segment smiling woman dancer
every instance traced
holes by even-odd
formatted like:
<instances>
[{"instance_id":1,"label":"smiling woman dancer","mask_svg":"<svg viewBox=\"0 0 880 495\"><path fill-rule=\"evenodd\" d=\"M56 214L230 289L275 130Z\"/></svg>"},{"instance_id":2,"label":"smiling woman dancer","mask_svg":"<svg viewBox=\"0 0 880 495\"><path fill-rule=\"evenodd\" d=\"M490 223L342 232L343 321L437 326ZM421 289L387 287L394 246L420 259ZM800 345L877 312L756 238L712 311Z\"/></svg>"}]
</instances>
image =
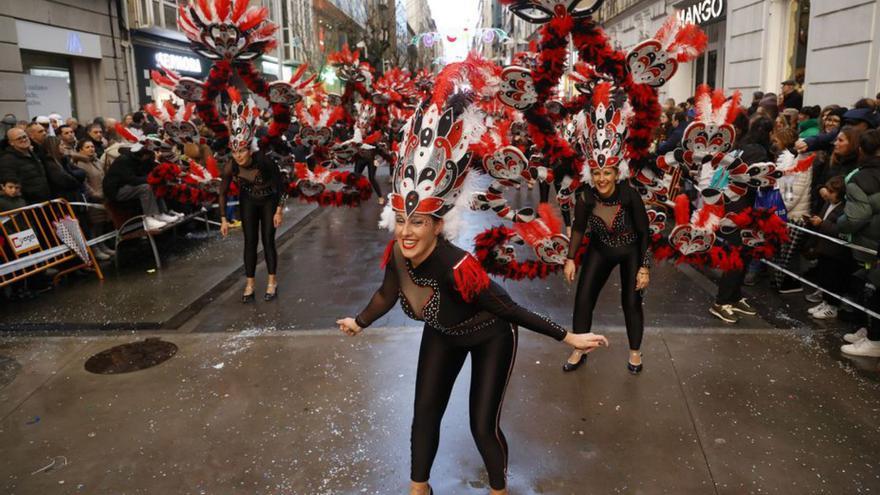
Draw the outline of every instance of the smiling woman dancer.
<instances>
[{"instance_id":1,"label":"smiling woman dancer","mask_svg":"<svg viewBox=\"0 0 880 495\"><path fill-rule=\"evenodd\" d=\"M599 295L614 268L620 266L622 304L630 349L627 369L633 374L639 374L643 369L640 350L644 327L642 304L642 291L647 288L650 280L649 221L644 203L639 193L622 179L621 167L626 128L620 103L611 98L608 84L600 84L594 93L592 111L588 112L584 124L586 134L594 144L582 173L584 182L592 185L583 188L577 196L571 242L564 272L567 281L574 282L576 270L575 258L582 244L585 233L589 230L590 238L576 292L573 322L575 334L588 334L591 330L594 309ZM563 371L574 371L586 361L587 355L575 349L563 367Z\"/></svg>"},{"instance_id":2,"label":"smiling woman dancer","mask_svg":"<svg viewBox=\"0 0 880 495\"><path fill-rule=\"evenodd\" d=\"M472 433L487 470L492 494L506 494L507 443L499 425L502 403L516 355L518 326L549 336L585 353L608 343L603 336L592 334L576 335L516 304L501 287L491 281L473 256L450 243L445 235L455 229L454 217L467 201L456 204L466 177L470 160L469 145L479 140L484 129L481 115L467 94L437 95L416 113L408 126L404 153L393 178L393 191L383 216L383 225L393 227L394 237L386 249L384 281L366 308L355 318L337 320L338 328L350 335L356 335L390 310L399 299L405 313L413 319L425 322L419 355L411 443L411 495L433 494L428 481L438 445L441 421L457 376L467 356L471 354L470 424ZM451 64L437 80L468 72L461 64ZM469 81L476 90L479 81Z\"/></svg>"}]
</instances>

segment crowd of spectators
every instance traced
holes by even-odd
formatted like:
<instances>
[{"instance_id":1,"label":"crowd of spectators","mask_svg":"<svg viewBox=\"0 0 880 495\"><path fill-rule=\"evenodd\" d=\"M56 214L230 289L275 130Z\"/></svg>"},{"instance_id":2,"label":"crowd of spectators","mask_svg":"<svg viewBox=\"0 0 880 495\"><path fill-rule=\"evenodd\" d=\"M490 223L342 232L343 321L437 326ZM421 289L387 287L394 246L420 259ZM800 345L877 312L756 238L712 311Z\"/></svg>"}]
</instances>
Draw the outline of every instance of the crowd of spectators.
<instances>
[{"instance_id":1,"label":"crowd of spectators","mask_svg":"<svg viewBox=\"0 0 880 495\"><path fill-rule=\"evenodd\" d=\"M880 272L876 251L880 242L880 110L880 93L875 99L863 98L848 106L830 105L824 107L803 105L803 98L794 81L785 81L779 94L755 92L747 107L742 107L736 121L737 135L734 149L746 163L802 159L813 155L810 172L783 177L773 188L765 188L729 209L737 210L750 206L773 207L789 224L790 241L779 250L774 263L831 292L880 313ZM835 296L823 291L808 289L797 279L753 261L743 271L724 274L719 282L719 295L710 312L727 323L737 323L740 318L753 312L741 293L741 285L756 285L764 274L770 279L770 285L781 294L801 294L814 305L808 309L809 316L818 320L846 320L858 329L843 336L847 343L840 350L849 355L880 357L880 322L852 309ZM694 99L679 104L669 99L665 104L661 127L657 129L653 146L658 155L673 150L679 145L685 129L695 116ZM848 242L865 250L854 249L837 241ZM811 230L826 237L803 232L799 227Z\"/></svg>"}]
</instances>

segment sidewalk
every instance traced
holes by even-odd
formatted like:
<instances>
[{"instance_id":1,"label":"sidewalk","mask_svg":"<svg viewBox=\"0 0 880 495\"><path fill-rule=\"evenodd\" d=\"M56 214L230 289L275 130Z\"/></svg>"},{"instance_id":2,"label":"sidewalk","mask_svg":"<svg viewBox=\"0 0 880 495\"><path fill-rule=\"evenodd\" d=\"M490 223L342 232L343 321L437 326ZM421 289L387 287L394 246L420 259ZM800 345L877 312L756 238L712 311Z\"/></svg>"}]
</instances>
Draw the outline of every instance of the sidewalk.
<instances>
[{"instance_id":1,"label":"sidewalk","mask_svg":"<svg viewBox=\"0 0 880 495\"><path fill-rule=\"evenodd\" d=\"M110 264L105 265L105 279L102 283L93 277L71 278L52 291L26 301L3 302L0 331L42 330L141 329L174 328L207 303L219 291L237 281L235 274L243 271L243 240L241 229L232 229L227 240L221 237L216 227L207 239L203 229L197 229L189 239L180 234L175 245L171 243L170 234L157 239L163 259L163 269L155 270L149 249L132 240L121 246L123 260L118 271ZM278 234L279 246L320 211L314 206L291 201ZM262 263L262 255L257 259Z\"/></svg>"}]
</instances>

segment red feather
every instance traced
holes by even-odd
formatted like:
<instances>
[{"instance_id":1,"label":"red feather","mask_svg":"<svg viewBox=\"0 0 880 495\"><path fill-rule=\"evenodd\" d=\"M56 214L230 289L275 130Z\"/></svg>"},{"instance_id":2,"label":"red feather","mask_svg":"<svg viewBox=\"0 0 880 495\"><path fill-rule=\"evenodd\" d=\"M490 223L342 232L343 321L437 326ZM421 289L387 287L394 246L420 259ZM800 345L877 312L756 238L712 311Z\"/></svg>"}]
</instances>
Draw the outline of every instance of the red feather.
<instances>
[{"instance_id":1,"label":"red feather","mask_svg":"<svg viewBox=\"0 0 880 495\"><path fill-rule=\"evenodd\" d=\"M805 158L798 160L797 164L792 169L785 171L785 175L795 174L805 172L811 169L813 163L816 157L815 153Z\"/></svg>"},{"instance_id":2,"label":"red feather","mask_svg":"<svg viewBox=\"0 0 880 495\"><path fill-rule=\"evenodd\" d=\"M133 134L125 127L121 123L117 122L115 126L115 131L116 129L117 134L121 136L128 141L133 143L137 143L139 141L138 137Z\"/></svg>"},{"instance_id":3,"label":"red feather","mask_svg":"<svg viewBox=\"0 0 880 495\"><path fill-rule=\"evenodd\" d=\"M219 21L223 22L226 21L229 14L231 0L215 0L214 8L217 15Z\"/></svg>"},{"instance_id":4,"label":"red feather","mask_svg":"<svg viewBox=\"0 0 880 495\"><path fill-rule=\"evenodd\" d=\"M212 19L212 10L207 0L198 0L198 8L202 13L204 17L209 20Z\"/></svg>"},{"instance_id":5,"label":"red feather","mask_svg":"<svg viewBox=\"0 0 880 495\"><path fill-rule=\"evenodd\" d=\"M207 155L205 162L206 168L210 174L214 177L220 177L220 172L218 167L216 158L212 155Z\"/></svg>"},{"instance_id":6,"label":"red feather","mask_svg":"<svg viewBox=\"0 0 880 495\"><path fill-rule=\"evenodd\" d=\"M251 9L246 12L243 18L238 25L238 29L243 32L247 32L266 20L268 16L268 9L264 6L259 8Z\"/></svg>"},{"instance_id":7,"label":"red feather","mask_svg":"<svg viewBox=\"0 0 880 495\"><path fill-rule=\"evenodd\" d=\"M384 269L392 259L395 240L391 239L385 248L380 267Z\"/></svg>"},{"instance_id":8,"label":"red feather","mask_svg":"<svg viewBox=\"0 0 880 495\"><path fill-rule=\"evenodd\" d=\"M458 291L465 302L471 302L484 290L489 287L491 282L485 271L477 260L470 254L466 254L453 268L455 284Z\"/></svg>"},{"instance_id":9,"label":"red feather","mask_svg":"<svg viewBox=\"0 0 880 495\"><path fill-rule=\"evenodd\" d=\"M167 113L170 120L174 120L176 116L177 111L174 105L170 99L164 101L164 107Z\"/></svg>"},{"instance_id":10,"label":"red feather","mask_svg":"<svg viewBox=\"0 0 880 495\"><path fill-rule=\"evenodd\" d=\"M303 64L298 67L297 71L293 74L289 81L291 85L292 84L296 83L304 73L308 66L307 64Z\"/></svg>"},{"instance_id":11,"label":"red feather","mask_svg":"<svg viewBox=\"0 0 880 495\"><path fill-rule=\"evenodd\" d=\"M676 225L685 225L689 223L690 215L690 200L686 195L680 194L675 199L675 209L674 207Z\"/></svg>"},{"instance_id":12,"label":"red feather","mask_svg":"<svg viewBox=\"0 0 880 495\"><path fill-rule=\"evenodd\" d=\"M239 103L242 101L242 97L239 91L236 87L232 86L227 87L227 92L230 97L231 100L235 103Z\"/></svg>"},{"instance_id":13,"label":"red feather","mask_svg":"<svg viewBox=\"0 0 880 495\"><path fill-rule=\"evenodd\" d=\"M184 121L188 121L191 119L193 112L195 108L195 104L191 103L189 103L185 105L184 109L184 113L182 119Z\"/></svg>"},{"instance_id":14,"label":"red feather","mask_svg":"<svg viewBox=\"0 0 880 495\"><path fill-rule=\"evenodd\" d=\"M247 9L249 0L235 0L235 2L232 13L231 22L237 23Z\"/></svg>"}]
</instances>

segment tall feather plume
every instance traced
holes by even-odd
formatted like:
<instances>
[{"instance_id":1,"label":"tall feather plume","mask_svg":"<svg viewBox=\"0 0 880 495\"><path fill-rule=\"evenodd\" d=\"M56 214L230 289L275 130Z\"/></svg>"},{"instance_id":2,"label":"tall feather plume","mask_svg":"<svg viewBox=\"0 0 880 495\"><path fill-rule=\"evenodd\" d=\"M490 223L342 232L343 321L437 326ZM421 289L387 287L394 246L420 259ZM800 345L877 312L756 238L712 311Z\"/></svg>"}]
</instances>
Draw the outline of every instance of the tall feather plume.
<instances>
[{"instance_id":1,"label":"tall feather plume","mask_svg":"<svg viewBox=\"0 0 880 495\"><path fill-rule=\"evenodd\" d=\"M231 22L237 23L241 18L247 9L250 0L235 0L235 2L232 13Z\"/></svg>"},{"instance_id":2,"label":"tall feather plume","mask_svg":"<svg viewBox=\"0 0 880 495\"><path fill-rule=\"evenodd\" d=\"M247 32L266 20L268 16L268 9L265 7L259 7L261 8L251 9L246 12L238 27L243 32Z\"/></svg>"},{"instance_id":3,"label":"tall feather plume","mask_svg":"<svg viewBox=\"0 0 880 495\"><path fill-rule=\"evenodd\" d=\"M698 86L695 97L695 107L697 116L697 120L705 122L711 120L713 115L712 94L711 88L706 84L702 84Z\"/></svg>"},{"instance_id":4,"label":"tall feather plume","mask_svg":"<svg viewBox=\"0 0 880 495\"><path fill-rule=\"evenodd\" d=\"M169 119L173 121L176 117L177 111L170 99L164 101L164 107Z\"/></svg>"},{"instance_id":5,"label":"tall feather plume","mask_svg":"<svg viewBox=\"0 0 880 495\"><path fill-rule=\"evenodd\" d=\"M228 18L231 0L215 0L214 7L217 18L220 22L225 22Z\"/></svg>"},{"instance_id":6,"label":"tall feather plume","mask_svg":"<svg viewBox=\"0 0 880 495\"><path fill-rule=\"evenodd\" d=\"M227 92L231 100L235 103L239 103L242 101L242 97L239 91L236 87L232 86L227 87Z\"/></svg>"},{"instance_id":7,"label":"tall feather plume","mask_svg":"<svg viewBox=\"0 0 880 495\"><path fill-rule=\"evenodd\" d=\"M184 113L182 117L182 121L187 121L191 120L195 107L195 104L191 103L186 103L184 109Z\"/></svg>"}]
</instances>

